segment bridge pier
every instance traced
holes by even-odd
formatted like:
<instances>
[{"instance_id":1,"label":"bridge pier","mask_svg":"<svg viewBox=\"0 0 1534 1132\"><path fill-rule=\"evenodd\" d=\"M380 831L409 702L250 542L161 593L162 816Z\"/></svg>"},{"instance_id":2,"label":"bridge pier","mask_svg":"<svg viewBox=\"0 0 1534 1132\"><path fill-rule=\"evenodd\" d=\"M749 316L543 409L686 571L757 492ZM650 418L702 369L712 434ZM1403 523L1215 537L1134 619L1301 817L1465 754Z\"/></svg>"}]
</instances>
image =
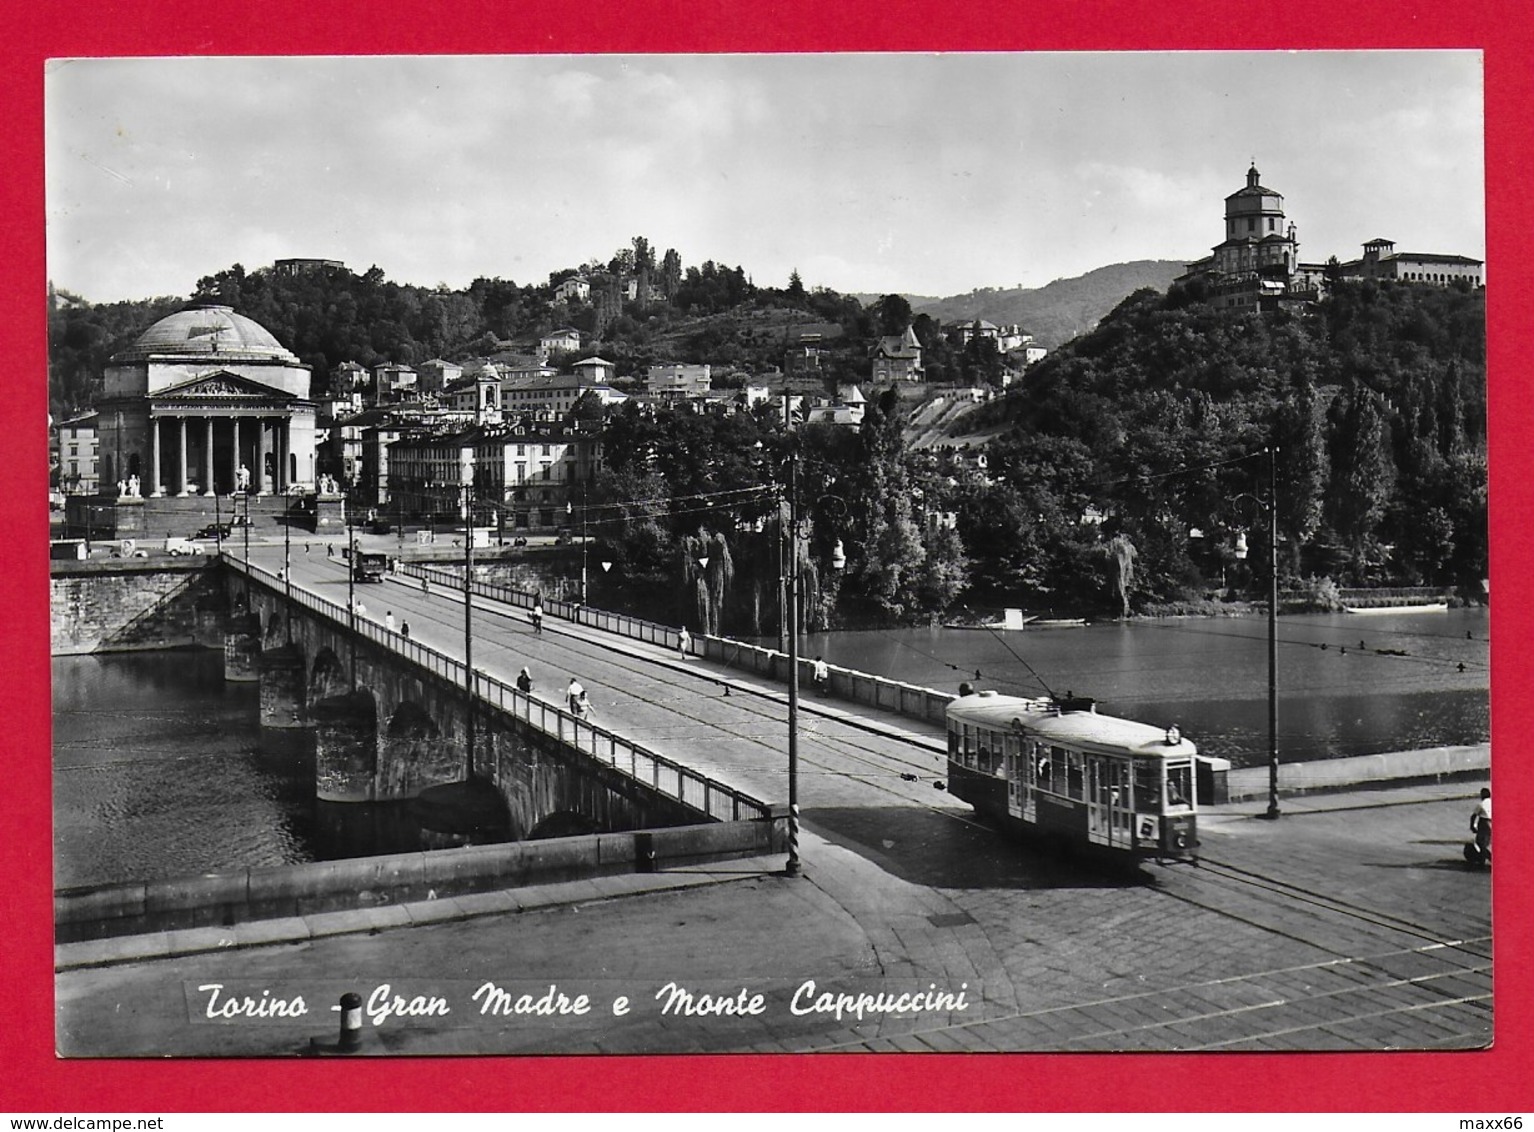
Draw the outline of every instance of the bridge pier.
<instances>
[{"instance_id":1,"label":"bridge pier","mask_svg":"<svg viewBox=\"0 0 1534 1132\"><path fill-rule=\"evenodd\" d=\"M260 624L258 615L247 613L238 613L231 618L230 628L224 635L224 677L227 682L254 682L260 679L259 660L262 648Z\"/></svg>"},{"instance_id":2,"label":"bridge pier","mask_svg":"<svg viewBox=\"0 0 1534 1132\"><path fill-rule=\"evenodd\" d=\"M375 800L378 765L378 706L371 692L359 690L320 701L313 706L312 714L316 730L315 761L315 785L317 798L323 802L370 802Z\"/></svg>"},{"instance_id":3,"label":"bridge pier","mask_svg":"<svg viewBox=\"0 0 1534 1132\"><path fill-rule=\"evenodd\" d=\"M305 718L306 662L302 649L297 644L289 644L260 653L257 666L259 678L260 724L263 728L295 729L310 726Z\"/></svg>"}]
</instances>

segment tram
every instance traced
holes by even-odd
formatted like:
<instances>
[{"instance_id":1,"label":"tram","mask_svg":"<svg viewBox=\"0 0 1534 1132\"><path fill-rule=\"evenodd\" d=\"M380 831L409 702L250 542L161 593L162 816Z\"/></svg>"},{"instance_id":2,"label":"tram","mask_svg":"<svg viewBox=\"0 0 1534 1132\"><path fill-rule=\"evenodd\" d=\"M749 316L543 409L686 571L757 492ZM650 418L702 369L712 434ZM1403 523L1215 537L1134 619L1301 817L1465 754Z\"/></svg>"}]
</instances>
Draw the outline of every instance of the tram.
<instances>
[{"instance_id":1,"label":"tram","mask_svg":"<svg viewBox=\"0 0 1534 1132\"><path fill-rule=\"evenodd\" d=\"M960 696L947 706L948 764L947 790L1012 833L1043 839L1068 850L1081 850L1131 865L1148 860L1197 861L1195 746L1177 731L1097 713L1094 701L1082 698L1024 698L984 691Z\"/></svg>"}]
</instances>

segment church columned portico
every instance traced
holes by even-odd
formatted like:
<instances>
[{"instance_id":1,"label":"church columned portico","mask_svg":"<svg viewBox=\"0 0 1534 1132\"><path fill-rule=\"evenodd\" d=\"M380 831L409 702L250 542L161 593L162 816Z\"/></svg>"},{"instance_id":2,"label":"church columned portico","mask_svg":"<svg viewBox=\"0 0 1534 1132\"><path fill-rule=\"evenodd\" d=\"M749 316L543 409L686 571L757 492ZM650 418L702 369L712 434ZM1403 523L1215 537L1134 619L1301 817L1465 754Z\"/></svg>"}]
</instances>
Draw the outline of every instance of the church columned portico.
<instances>
[{"instance_id":1,"label":"church columned portico","mask_svg":"<svg viewBox=\"0 0 1534 1132\"><path fill-rule=\"evenodd\" d=\"M235 493L243 489L261 497L314 487L315 415L309 395L311 372L262 327L224 306L203 306L183 311L158 321L107 364L101 408L108 411L100 434L105 466L112 470L102 481L102 495L124 494L134 475L141 475L140 495L158 499Z\"/></svg>"},{"instance_id":2,"label":"church columned portico","mask_svg":"<svg viewBox=\"0 0 1534 1132\"><path fill-rule=\"evenodd\" d=\"M248 473L250 493L258 496L287 494L295 488L307 486L295 447L293 423L287 418L225 406L216 411L197 413L174 409L154 409L149 422L149 469L148 494L150 498L225 495L240 491L244 473Z\"/></svg>"}]
</instances>

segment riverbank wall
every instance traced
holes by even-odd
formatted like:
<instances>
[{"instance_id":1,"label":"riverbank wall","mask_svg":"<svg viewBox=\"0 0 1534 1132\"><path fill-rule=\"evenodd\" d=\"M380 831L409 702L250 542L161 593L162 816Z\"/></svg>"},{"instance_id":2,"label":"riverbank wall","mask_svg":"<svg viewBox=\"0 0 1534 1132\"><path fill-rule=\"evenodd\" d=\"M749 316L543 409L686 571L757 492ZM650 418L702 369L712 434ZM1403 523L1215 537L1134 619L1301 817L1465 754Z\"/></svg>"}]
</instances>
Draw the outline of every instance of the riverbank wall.
<instances>
[{"instance_id":1,"label":"riverbank wall","mask_svg":"<svg viewBox=\"0 0 1534 1132\"><path fill-rule=\"evenodd\" d=\"M218 579L215 559L198 556L189 558L131 559L50 563L50 643L53 656L205 646L221 648L228 601Z\"/></svg>"},{"instance_id":2,"label":"riverbank wall","mask_svg":"<svg viewBox=\"0 0 1534 1132\"><path fill-rule=\"evenodd\" d=\"M1490 778L1491 744L1487 743L1279 764L1278 785L1280 796L1345 790L1373 785L1388 786L1463 778ZM1270 771L1267 765L1229 770L1226 781L1229 803L1267 799L1270 789Z\"/></svg>"},{"instance_id":3,"label":"riverbank wall","mask_svg":"<svg viewBox=\"0 0 1534 1132\"><path fill-rule=\"evenodd\" d=\"M55 893L55 932L58 943L215 926L437 899L604 875L658 872L667 868L783 852L786 848L786 810L769 818L546 839L259 868L149 882L114 884Z\"/></svg>"}]
</instances>

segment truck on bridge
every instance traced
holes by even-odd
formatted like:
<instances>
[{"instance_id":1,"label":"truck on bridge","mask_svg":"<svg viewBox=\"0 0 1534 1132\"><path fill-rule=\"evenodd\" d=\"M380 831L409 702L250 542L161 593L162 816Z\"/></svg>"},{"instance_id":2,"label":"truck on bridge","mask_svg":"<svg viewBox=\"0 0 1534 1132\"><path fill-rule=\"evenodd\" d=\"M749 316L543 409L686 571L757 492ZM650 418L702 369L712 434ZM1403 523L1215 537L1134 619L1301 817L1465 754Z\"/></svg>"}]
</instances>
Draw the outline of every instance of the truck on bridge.
<instances>
[{"instance_id":1,"label":"truck on bridge","mask_svg":"<svg viewBox=\"0 0 1534 1132\"><path fill-rule=\"evenodd\" d=\"M382 583L388 570L388 556L382 553L359 552L353 564L353 578L359 582L375 582Z\"/></svg>"}]
</instances>

